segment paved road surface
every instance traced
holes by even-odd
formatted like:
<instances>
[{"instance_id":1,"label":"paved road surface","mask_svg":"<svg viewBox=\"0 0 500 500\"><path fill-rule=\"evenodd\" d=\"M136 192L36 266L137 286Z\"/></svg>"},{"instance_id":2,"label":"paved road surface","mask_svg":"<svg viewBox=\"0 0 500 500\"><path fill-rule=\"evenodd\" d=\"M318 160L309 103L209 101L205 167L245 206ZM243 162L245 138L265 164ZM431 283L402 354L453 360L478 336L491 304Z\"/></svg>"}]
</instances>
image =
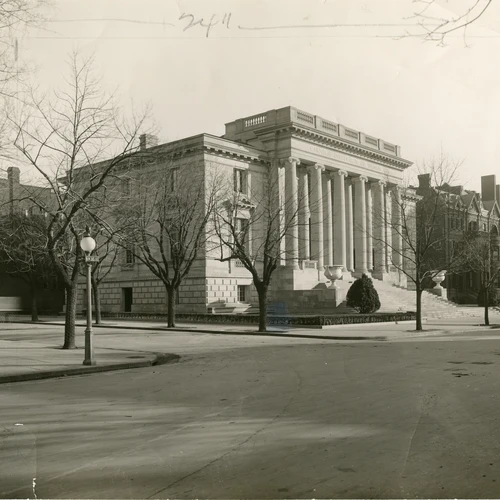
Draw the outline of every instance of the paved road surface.
<instances>
[{"instance_id":1,"label":"paved road surface","mask_svg":"<svg viewBox=\"0 0 500 500\"><path fill-rule=\"evenodd\" d=\"M500 337L494 332L434 339L405 339L394 343L305 341L295 339L225 338L205 336L178 336L178 352L184 356L179 364L64 379L2 385L0 419L2 432L0 493L2 497L81 498L327 498L447 497L500 498ZM161 343L171 353L176 337L135 332L134 340L155 351Z\"/></svg>"}]
</instances>

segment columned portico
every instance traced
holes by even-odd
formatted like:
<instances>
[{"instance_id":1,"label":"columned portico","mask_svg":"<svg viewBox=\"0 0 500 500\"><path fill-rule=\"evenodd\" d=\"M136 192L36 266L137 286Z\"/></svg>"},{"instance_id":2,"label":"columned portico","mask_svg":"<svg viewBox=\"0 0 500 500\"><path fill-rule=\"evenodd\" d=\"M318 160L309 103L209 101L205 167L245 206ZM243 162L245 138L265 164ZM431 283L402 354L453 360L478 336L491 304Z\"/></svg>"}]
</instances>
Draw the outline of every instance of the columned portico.
<instances>
[{"instance_id":1,"label":"columned portico","mask_svg":"<svg viewBox=\"0 0 500 500\"><path fill-rule=\"evenodd\" d=\"M226 134L221 140L231 144L231 155L227 161L228 165L240 170L239 163L244 161L248 176L244 187L252 187L245 202L259 206L259 187L268 180L277 183L279 194L274 203L282 209L275 225L287 233L280 246L281 258L274 282L278 301L281 291L310 291L321 295L326 287L317 285L325 280L325 266L341 266L344 273L338 286L346 292L353 277L370 272L374 278L399 280L391 264L398 266L398 258L403 249L400 231L402 213L396 208L398 195L393 188L402 185L403 171L412 164L401 157L399 146L292 107L286 107L239 119L226 125ZM265 233L265 228L259 228L253 234L256 241ZM274 178L267 176L272 170Z\"/></svg>"}]
</instances>

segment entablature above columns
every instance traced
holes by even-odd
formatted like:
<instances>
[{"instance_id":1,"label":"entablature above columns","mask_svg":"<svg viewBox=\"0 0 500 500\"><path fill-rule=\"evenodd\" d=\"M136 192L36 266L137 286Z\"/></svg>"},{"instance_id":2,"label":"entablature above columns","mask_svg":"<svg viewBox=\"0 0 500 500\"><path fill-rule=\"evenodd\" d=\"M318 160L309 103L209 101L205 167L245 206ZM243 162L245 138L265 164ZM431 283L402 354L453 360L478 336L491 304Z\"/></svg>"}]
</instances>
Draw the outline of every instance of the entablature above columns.
<instances>
[{"instance_id":1,"label":"entablature above columns","mask_svg":"<svg viewBox=\"0 0 500 500\"><path fill-rule=\"evenodd\" d=\"M292 156L300 158L302 164L310 165L319 164L323 165L327 171L331 170L336 171L341 170L347 172L349 176L355 176L362 175L367 177L371 180L383 180L389 184L400 185L403 183L403 169L386 163L379 163L370 159L358 157L347 153L335 150L324 145L319 145L292 138L289 146L289 150Z\"/></svg>"}]
</instances>

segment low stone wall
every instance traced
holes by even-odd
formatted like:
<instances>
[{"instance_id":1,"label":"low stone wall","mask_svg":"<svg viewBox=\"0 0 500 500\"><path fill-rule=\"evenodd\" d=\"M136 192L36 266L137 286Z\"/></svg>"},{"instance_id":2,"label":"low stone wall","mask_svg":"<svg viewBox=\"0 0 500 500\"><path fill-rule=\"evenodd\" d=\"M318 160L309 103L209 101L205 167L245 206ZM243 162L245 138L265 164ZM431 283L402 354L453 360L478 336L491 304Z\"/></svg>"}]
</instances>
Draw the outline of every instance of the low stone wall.
<instances>
[{"instance_id":1,"label":"low stone wall","mask_svg":"<svg viewBox=\"0 0 500 500\"><path fill-rule=\"evenodd\" d=\"M415 320L415 313L411 312L405 313L385 313L363 314L347 314L307 316L268 316L267 321L268 325L317 326L369 323L389 322L408 321ZM190 322L194 323L258 325L258 315L249 315L195 314L177 313L176 320L180 322ZM167 321L167 314L112 313L103 313L103 318L155 321Z\"/></svg>"},{"instance_id":2,"label":"low stone wall","mask_svg":"<svg viewBox=\"0 0 500 500\"><path fill-rule=\"evenodd\" d=\"M23 312L4 312L0 311L0 323L8 323L17 321L22 313Z\"/></svg>"}]
</instances>

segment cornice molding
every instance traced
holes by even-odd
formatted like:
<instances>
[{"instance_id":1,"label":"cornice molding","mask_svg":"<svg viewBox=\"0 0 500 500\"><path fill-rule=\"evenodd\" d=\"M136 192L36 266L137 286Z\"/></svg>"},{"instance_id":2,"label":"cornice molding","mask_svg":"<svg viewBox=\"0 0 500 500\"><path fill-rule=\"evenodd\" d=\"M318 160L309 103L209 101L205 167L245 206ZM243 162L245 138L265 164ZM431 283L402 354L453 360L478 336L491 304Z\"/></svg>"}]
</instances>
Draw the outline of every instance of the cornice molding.
<instances>
[{"instance_id":1,"label":"cornice molding","mask_svg":"<svg viewBox=\"0 0 500 500\"><path fill-rule=\"evenodd\" d=\"M292 136L295 135L301 137L313 138L314 142L321 145L334 145L336 149L342 152L350 154L357 158L370 161L374 161L383 165L395 167L403 170L410 167L414 163L400 157L392 156L379 151L367 148L360 144L351 142L346 139L338 137L327 136L312 130L299 127L294 124L288 124L277 130L276 133L288 133Z\"/></svg>"}]
</instances>

